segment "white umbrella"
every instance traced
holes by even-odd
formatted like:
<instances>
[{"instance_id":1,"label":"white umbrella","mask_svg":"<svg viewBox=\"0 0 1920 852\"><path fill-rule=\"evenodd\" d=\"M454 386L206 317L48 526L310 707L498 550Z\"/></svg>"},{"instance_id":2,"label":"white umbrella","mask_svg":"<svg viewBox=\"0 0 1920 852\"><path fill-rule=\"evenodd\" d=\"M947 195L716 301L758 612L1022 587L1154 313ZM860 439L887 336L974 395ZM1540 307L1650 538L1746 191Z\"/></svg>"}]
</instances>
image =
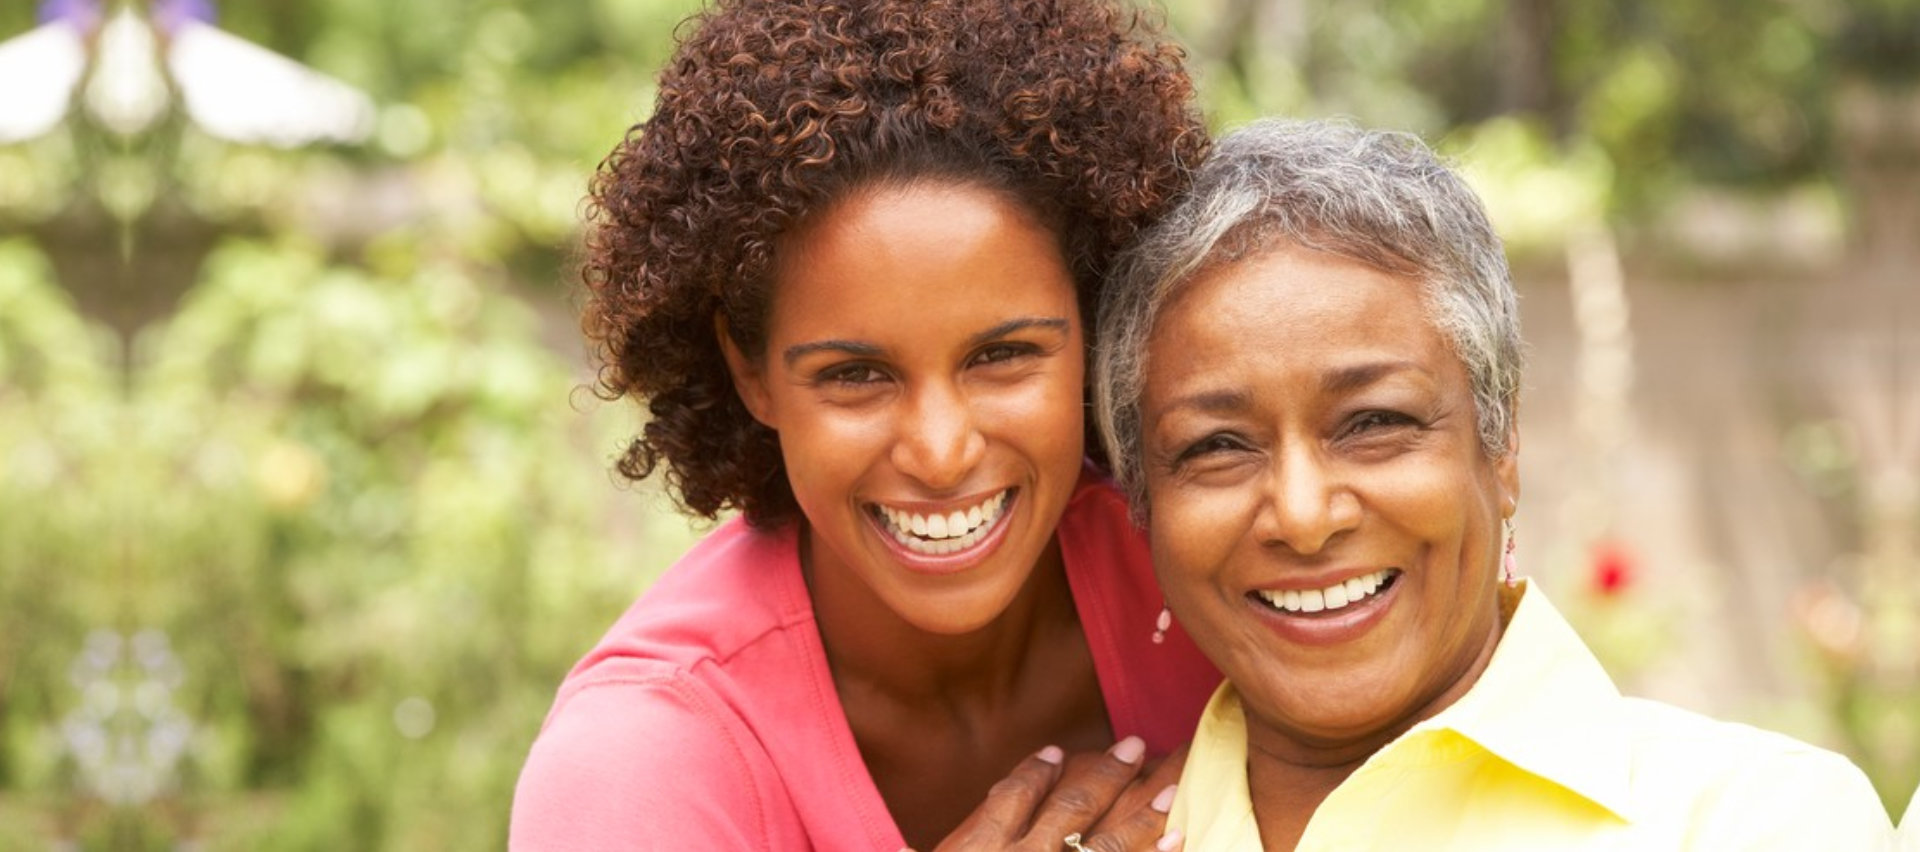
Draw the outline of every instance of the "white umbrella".
<instances>
[{"instance_id":1,"label":"white umbrella","mask_svg":"<svg viewBox=\"0 0 1920 852\"><path fill-rule=\"evenodd\" d=\"M126 5L103 17L95 0L44 0L39 28L0 44L0 143L29 139L52 130L67 115L76 88L85 77L84 109L109 131L129 137L146 131L168 111L176 89L187 118L205 133L229 141L287 148L320 142L359 142L373 130L375 111L371 98L353 87L215 27L211 0L156 0L147 16ZM89 76L89 42L93 53Z\"/></svg>"}]
</instances>

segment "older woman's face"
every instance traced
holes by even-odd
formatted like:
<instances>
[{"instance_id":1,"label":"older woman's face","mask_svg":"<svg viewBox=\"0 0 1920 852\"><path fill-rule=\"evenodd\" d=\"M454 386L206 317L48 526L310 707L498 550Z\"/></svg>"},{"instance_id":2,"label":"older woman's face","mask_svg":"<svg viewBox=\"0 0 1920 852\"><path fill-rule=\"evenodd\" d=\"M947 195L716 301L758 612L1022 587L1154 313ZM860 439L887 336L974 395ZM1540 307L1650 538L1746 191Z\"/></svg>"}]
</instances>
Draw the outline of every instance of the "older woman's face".
<instances>
[{"instance_id":1,"label":"older woman's face","mask_svg":"<svg viewBox=\"0 0 1920 852\"><path fill-rule=\"evenodd\" d=\"M1427 317L1419 283L1347 259L1286 244L1193 281L1162 313L1151 339L1142 409L1154 560L1168 601L1183 624L1243 694L1256 747L1357 742L1439 711L1470 686L1498 639L1497 592L1501 521L1517 495L1514 453L1489 460L1478 440L1474 403L1465 368Z\"/></svg>"}]
</instances>

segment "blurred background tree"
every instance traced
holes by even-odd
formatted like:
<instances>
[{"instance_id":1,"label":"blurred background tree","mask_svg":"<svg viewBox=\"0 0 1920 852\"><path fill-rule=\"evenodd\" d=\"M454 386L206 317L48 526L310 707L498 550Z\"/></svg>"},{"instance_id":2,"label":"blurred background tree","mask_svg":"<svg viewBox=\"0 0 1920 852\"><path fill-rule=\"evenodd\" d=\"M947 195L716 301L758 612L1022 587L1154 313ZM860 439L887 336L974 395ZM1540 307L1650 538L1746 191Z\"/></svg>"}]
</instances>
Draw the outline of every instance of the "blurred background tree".
<instances>
[{"instance_id":1,"label":"blurred background tree","mask_svg":"<svg viewBox=\"0 0 1920 852\"><path fill-rule=\"evenodd\" d=\"M364 142L289 150L223 141L191 121L174 81L149 125L127 133L80 108L52 132L0 147L0 848L463 849L501 846L513 778L562 673L695 534L654 490L613 485L609 462L638 412L596 401L572 316L570 264L587 174L652 101L652 78L693 0L230 1L217 8L217 26L368 92L376 107ZM1901 803L1920 776L1920 630L1915 613L1920 491L1920 329L1912 271L1920 262L1920 12L1912 0L1648 0L1598 5L1559 0L1169 0L1164 18L1189 49L1209 117L1222 128L1265 114L1339 115L1425 134L1461 159L1493 209L1521 277L1531 344L1522 542L1530 571L1570 605L1617 675L1635 690L1789 731L1853 755ZM34 28L35 9L0 8L0 39Z\"/></svg>"}]
</instances>

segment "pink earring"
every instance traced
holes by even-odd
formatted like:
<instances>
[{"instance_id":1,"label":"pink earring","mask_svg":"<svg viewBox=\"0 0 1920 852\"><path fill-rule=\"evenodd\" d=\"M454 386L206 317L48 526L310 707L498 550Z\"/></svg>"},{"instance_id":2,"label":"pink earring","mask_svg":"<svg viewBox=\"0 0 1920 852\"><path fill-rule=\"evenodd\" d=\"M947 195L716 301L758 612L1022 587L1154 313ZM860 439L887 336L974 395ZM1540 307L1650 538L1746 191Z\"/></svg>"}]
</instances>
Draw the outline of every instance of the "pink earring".
<instances>
[{"instance_id":1,"label":"pink earring","mask_svg":"<svg viewBox=\"0 0 1920 852\"><path fill-rule=\"evenodd\" d=\"M1508 518L1504 520L1504 530L1506 534L1506 540L1503 559L1503 566L1504 580L1507 586L1512 587L1517 585L1515 552L1516 544L1516 536L1512 521Z\"/></svg>"},{"instance_id":2,"label":"pink earring","mask_svg":"<svg viewBox=\"0 0 1920 852\"><path fill-rule=\"evenodd\" d=\"M1166 634L1172 624L1172 615L1169 609L1163 604L1155 622L1155 629L1151 637L1153 644L1164 644Z\"/></svg>"}]
</instances>

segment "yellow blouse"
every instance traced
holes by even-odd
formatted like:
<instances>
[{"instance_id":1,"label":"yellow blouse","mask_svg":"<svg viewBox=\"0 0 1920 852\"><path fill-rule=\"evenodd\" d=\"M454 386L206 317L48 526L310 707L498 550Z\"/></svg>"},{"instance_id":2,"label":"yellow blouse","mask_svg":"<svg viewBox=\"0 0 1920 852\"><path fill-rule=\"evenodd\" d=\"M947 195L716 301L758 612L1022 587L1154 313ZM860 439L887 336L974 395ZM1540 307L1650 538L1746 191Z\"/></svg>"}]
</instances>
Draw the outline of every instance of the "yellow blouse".
<instances>
[{"instance_id":1,"label":"yellow blouse","mask_svg":"<svg viewBox=\"0 0 1920 852\"><path fill-rule=\"evenodd\" d=\"M1708 718L1659 702L1623 697L1570 626L1537 589L1514 591L1508 627L1487 668L1465 697L1376 752L1319 806L1297 848L1301 850L1787 850L1794 852L1876 852L1893 847L1893 826L1866 777L1846 758L1778 734ZM1237 691L1223 683L1201 719L1169 821L1186 835L1185 852L1248 852L1262 849L1248 791L1245 724Z\"/></svg>"},{"instance_id":2,"label":"yellow blouse","mask_svg":"<svg viewBox=\"0 0 1920 852\"><path fill-rule=\"evenodd\" d=\"M1901 852L1920 852L1920 788L1916 788L1912 801L1908 805L1900 822L1899 829L1900 847Z\"/></svg>"}]
</instances>

